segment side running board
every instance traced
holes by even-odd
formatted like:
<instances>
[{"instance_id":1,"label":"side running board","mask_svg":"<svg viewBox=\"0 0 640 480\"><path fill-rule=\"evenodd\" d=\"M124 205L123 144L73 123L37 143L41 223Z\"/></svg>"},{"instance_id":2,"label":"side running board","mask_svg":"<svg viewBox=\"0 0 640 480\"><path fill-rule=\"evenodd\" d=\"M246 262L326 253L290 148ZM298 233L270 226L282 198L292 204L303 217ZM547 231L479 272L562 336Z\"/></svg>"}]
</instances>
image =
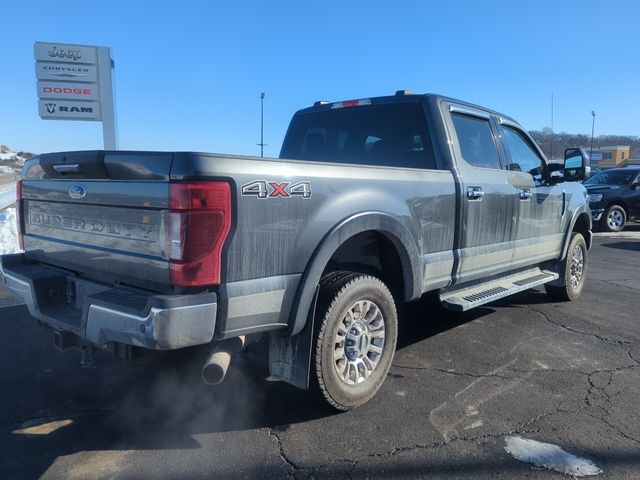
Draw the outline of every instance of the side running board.
<instances>
[{"instance_id":1,"label":"side running board","mask_svg":"<svg viewBox=\"0 0 640 480\"><path fill-rule=\"evenodd\" d=\"M485 283L473 285L469 287L440 292L440 300L444 307L450 310L457 311L464 311L543 284L556 280L560 277L557 273L536 268L499 278Z\"/></svg>"}]
</instances>

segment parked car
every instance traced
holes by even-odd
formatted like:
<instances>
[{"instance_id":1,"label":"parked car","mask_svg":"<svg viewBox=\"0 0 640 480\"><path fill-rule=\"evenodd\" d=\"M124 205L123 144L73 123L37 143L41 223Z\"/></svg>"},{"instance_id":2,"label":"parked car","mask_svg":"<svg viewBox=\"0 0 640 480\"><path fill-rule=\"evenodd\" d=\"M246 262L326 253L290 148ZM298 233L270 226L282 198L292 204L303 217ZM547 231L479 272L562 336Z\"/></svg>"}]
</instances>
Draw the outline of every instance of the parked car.
<instances>
[{"instance_id":1,"label":"parked car","mask_svg":"<svg viewBox=\"0 0 640 480\"><path fill-rule=\"evenodd\" d=\"M591 177L583 183L589 193L589 203L593 222L605 231L614 232L622 231L627 223L640 217L640 166L626 166L628 167L604 170Z\"/></svg>"},{"instance_id":2,"label":"parked car","mask_svg":"<svg viewBox=\"0 0 640 480\"><path fill-rule=\"evenodd\" d=\"M261 333L268 335L270 376L303 388L312 388L333 407L346 411L370 400L383 383L394 356L397 334L396 303L419 299L425 292L436 291L444 307L463 311L542 284L553 298L575 300L584 288L592 222L583 185L586 156L579 148L567 152L565 165L549 166L539 147L514 119L491 110L439 95L410 95L401 91L393 96L317 104L294 114L278 159L185 152L86 151L45 154L27 161L18 190L21 240L25 253L0 257L0 269L7 286L25 301L31 314L53 331L57 348L78 347L86 354L98 347L129 359L138 351L175 349L204 345L210 350L203 357L202 378L210 384L223 380L231 354Z\"/></svg>"}]
</instances>

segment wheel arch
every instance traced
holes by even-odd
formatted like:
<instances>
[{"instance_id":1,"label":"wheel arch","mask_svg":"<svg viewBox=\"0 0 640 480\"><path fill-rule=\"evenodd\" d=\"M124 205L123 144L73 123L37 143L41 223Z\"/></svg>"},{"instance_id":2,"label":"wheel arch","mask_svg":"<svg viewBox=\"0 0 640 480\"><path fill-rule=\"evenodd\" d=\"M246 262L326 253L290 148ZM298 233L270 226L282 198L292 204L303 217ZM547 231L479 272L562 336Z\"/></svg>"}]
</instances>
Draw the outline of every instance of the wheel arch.
<instances>
[{"instance_id":1,"label":"wheel arch","mask_svg":"<svg viewBox=\"0 0 640 480\"><path fill-rule=\"evenodd\" d=\"M571 234L574 232L578 232L582 234L587 245L588 251L591 247L592 243L592 234L591 229L592 223L590 214L584 210L577 210L574 214L567 230L564 238L561 259L562 261L566 257L571 239Z\"/></svg>"},{"instance_id":2,"label":"wheel arch","mask_svg":"<svg viewBox=\"0 0 640 480\"><path fill-rule=\"evenodd\" d=\"M289 318L289 334L296 335L303 329L308 318L319 282L332 259L342 246L359 235L369 233L379 237L392 246L400 262L401 276L401 287L395 291L401 295L400 299L406 301L419 298L422 284L419 251L415 240L405 225L397 218L388 214L380 212L363 212L350 217L344 220L329 231L315 250L303 273Z\"/></svg>"},{"instance_id":3,"label":"wheel arch","mask_svg":"<svg viewBox=\"0 0 640 480\"><path fill-rule=\"evenodd\" d=\"M605 211L611 207L616 205L622 207L625 212L626 217L629 218L629 207L627 203L622 199L617 198L611 200L607 202L605 207Z\"/></svg>"}]
</instances>

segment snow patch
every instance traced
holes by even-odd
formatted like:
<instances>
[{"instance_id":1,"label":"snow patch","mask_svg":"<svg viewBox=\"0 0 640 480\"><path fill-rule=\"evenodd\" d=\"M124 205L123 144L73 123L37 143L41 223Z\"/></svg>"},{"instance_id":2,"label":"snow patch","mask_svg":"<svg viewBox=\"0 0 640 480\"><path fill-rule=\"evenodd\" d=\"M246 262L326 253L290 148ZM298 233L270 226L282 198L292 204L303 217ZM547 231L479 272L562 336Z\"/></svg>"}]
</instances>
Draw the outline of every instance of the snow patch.
<instances>
[{"instance_id":1,"label":"snow patch","mask_svg":"<svg viewBox=\"0 0 640 480\"><path fill-rule=\"evenodd\" d=\"M16 208L7 208L6 210L0 211L0 254L17 253L22 251L19 247L17 228Z\"/></svg>"},{"instance_id":2,"label":"snow patch","mask_svg":"<svg viewBox=\"0 0 640 480\"><path fill-rule=\"evenodd\" d=\"M518 436L510 436L505 438L505 450L518 460L532 464L537 467L544 467L568 475L576 477L600 475L604 471L598 467L590 460L578 457L565 451L557 445L523 438Z\"/></svg>"},{"instance_id":3,"label":"snow patch","mask_svg":"<svg viewBox=\"0 0 640 480\"><path fill-rule=\"evenodd\" d=\"M4 186L0 183L0 210L10 206L16 203L16 188L15 183Z\"/></svg>"}]
</instances>

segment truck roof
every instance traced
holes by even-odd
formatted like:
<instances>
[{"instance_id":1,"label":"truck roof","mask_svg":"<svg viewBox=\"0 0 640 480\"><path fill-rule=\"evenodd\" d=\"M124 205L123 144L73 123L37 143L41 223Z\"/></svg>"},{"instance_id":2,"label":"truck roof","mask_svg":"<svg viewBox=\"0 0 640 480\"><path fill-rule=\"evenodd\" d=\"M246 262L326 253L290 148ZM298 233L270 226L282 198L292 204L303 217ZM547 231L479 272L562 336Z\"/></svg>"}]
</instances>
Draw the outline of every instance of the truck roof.
<instances>
[{"instance_id":1,"label":"truck roof","mask_svg":"<svg viewBox=\"0 0 640 480\"><path fill-rule=\"evenodd\" d=\"M359 99L336 101L323 101L317 102L312 106L298 110L295 115L302 115L334 109L340 104L348 104L348 106L357 106L396 103L416 103L425 101L427 99L433 99L437 102L444 101L454 102L465 106L482 110L509 120L514 123L519 124L516 120L509 116L491 109L461 100L433 93L416 94L405 90L399 90L395 95L372 97L363 97ZM359 104L358 102L364 102Z\"/></svg>"}]
</instances>

